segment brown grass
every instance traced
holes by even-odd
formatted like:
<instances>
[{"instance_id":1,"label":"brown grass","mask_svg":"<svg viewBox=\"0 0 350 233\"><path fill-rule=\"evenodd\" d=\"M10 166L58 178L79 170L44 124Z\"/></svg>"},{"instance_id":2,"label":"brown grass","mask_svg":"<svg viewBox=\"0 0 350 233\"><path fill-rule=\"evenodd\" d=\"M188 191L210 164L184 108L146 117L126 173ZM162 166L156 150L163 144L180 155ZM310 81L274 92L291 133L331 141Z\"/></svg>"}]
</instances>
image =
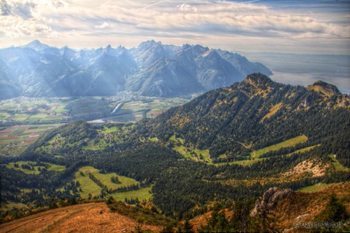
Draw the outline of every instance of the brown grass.
<instances>
[{"instance_id":1,"label":"brown grass","mask_svg":"<svg viewBox=\"0 0 350 233\"><path fill-rule=\"evenodd\" d=\"M207 225L212 216L212 211L209 211L190 220L190 224L192 225L192 229L194 232L198 232L201 228ZM229 209L224 209L219 212L223 212L227 220L231 220L234 215L233 211Z\"/></svg>"},{"instance_id":2,"label":"brown grass","mask_svg":"<svg viewBox=\"0 0 350 233\"><path fill-rule=\"evenodd\" d=\"M274 115L281 109L283 105L282 103L279 103L275 105L270 108L268 113L262 118L260 122L264 122L263 121L270 118Z\"/></svg>"},{"instance_id":3,"label":"brown grass","mask_svg":"<svg viewBox=\"0 0 350 233\"><path fill-rule=\"evenodd\" d=\"M312 177L321 177L325 175L330 166L329 164L325 164L318 161L312 160L306 160L299 163L294 167L288 171L282 174L282 177L293 179L302 177L308 174Z\"/></svg>"},{"instance_id":4,"label":"brown grass","mask_svg":"<svg viewBox=\"0 0 350 233\"><path fill-rule=\"evenodd\" d=\"M1 225L0 226L0 233L11 232L25 233L30 232L50 232L54 233L69 232L85 233L94 232L131 232L135 230L138 225L144 230L155 232L161 232L162 227L158 226L146 225L145 224L141 225L134 220L121 214L110 211L106 204L101 202L102 203L92 203L82 204L66 207L51 210L36 214L20 219Z\"/></svg>"}]
</instances>

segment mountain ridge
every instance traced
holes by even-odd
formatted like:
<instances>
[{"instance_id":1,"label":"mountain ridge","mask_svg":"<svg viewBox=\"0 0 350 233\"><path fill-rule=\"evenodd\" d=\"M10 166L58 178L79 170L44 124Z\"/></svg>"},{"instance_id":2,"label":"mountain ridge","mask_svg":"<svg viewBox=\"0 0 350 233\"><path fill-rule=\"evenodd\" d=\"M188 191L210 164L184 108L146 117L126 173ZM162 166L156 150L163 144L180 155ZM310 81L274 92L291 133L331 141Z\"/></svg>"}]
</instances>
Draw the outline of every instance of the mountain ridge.
<instances>
[{"instance_id":1,"label":"mountain ridge","mask_svg":"<svg viewBox=\"0 0 350 233\"><path fill-rule=\"evenodd\" d=\"M340 134L343 130L336 131L336 127L329 127L341 118L342 125L348 129L346 116L350 113L350 96L338 93L333 96L325 98L322 93L312 91L304 87L287 85L274 82L269 78L261 74L252 74L242 81L225 88L221 88L210 91L181 106L173 108L162 114L145 125L146 131L153 137L157 137L167 141L173 135L183 139L188 145L201 149L208 149L213 159L218 159L223 154L231 160L250 159L249 153L254 149L258 149L275 142L282 141L302 135L308 135L308 144L318 144L330 137ZM243 145L252 145L251 149ZM304 127L306 121L309 127Z\"/></svg>"},{"instance_id":2,"label":"mountain ridge","mask_svg":"<svg viewBox=\"0 0 350 233\"><path fill-rule=\"evenodd\" d=\"M165 45L160 42L150 41L142 42L139 46L129 49L121 46L114 48L110 45L102 48L75 50L68 47L57 48L41 43L37 39L21 47L13 47L0 49L0 59L1 63L0 70L0 89L9 94L0 95L2 99L10 97L23 96L35 97L66 96L112 96L124 91L130 91L140 95L164 97L185 96L203 92L220 87L227 86L242 79L251 72L261 72L268 75L273 73L262 64L252 62L238 54L216 49L211 49L198 45L190 45L186 44L181 46ZM14 92L13 85L19 87Z\"/></svg>"}]
</instances>

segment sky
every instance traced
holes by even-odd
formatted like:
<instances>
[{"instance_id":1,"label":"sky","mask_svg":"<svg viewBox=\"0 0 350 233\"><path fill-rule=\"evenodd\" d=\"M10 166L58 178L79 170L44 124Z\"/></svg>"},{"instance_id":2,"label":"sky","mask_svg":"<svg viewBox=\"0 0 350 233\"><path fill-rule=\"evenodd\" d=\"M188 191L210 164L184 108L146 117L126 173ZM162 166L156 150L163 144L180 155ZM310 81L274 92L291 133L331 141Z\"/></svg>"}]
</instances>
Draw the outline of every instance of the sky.
<instances>
[{"instance_id":1,"label":"sky","mask_svg":"<svg viewBox=\"0 0 350 233\"><path fill-rule=\"evenodd\" d=\"M350 0L325 0L321 1L307 0L285 0L281 1L255 0L246 1L198 0L181 1L175 0L0 0L0 47L25 44L34 39L56 46L67 46L77 48L100 47L109 44L113 46L122 45L128 47L133 47L143 41L152 39L169 44L202 44L210 47L219 48L235 51L258 52L276 52L320 54L350 54L349 40L350 36Z\"/></svg>"}]
</instances>

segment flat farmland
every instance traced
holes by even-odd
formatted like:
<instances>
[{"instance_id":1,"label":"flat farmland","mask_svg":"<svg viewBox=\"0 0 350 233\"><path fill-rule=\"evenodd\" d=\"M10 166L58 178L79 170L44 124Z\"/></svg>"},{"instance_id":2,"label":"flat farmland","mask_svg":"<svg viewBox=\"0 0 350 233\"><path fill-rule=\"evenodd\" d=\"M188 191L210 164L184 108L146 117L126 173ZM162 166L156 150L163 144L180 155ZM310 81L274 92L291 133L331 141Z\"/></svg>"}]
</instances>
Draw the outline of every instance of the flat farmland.
<instances>
[{"instance_id":1,"label":"flat farmland","mask_svg":"<svg viewBox=\"0 0 350 233\"><path fill-rule=\"evenodd\" d=\"M33 124L49 124L64 123L79 120L85 120L89 121L93 120L102 119L115 122L132 122L140 120L144 118L152 118L172 107L186 103L190 99L180 98L168 98L146 97L129 95L126 97L115 96L111 97L83 97L37 98L21 97L10 99L0 101L0 125Z\"/></svg>"},{"instance_id":2,"label":"flat farmland","mask_svg":"<svg viewBox=\"0 0 350 233\"><path fill-rule=\"evenodd\" d=\"M18 155L24 151L27 147L35 141L45 132L51 129L55 128L59 126L59 124L50 124L48 125L17 125L8 127L4 129L0 130L0 155Z\"/></svg>"},{"instance_id":3,"label":"flat farmland","mask_svg":"<svg viewBox=\"0 0 350 233\"><path fill-rule=\"evenodd\" d=\"M180 98L163 98L135 96L131 94L126 96L98 97L83 97L37 98L21 97L3 100L0 101L0 155L12 156L21 154L28 146L34 142L45 132L66 123L81 120L87 121L108 122L135 122L145 118L152 118L172 107L186 103L190 99Z\"/></svg>"},{"instance_id":4,"label":"flat farmland","mask_svg":"<svg viewBox=\"0 0 350 233\"><path fill-rule=\"evenodd\" d=\"M184 104L189 101L189 99L181 98L161 98L143 97L145 98L140 98L130 101L125 102L122 107L121 109L124 110L130 110L132 111L134 115L135 121L145 118L153 118L157 116L172 107L178 106Z\"/></svg>"},{"instance_id":5,"label":"flat farmland","mask_svg":"<svg viewBox=\"0 0 350 233\"><path fill-rule=\"evenodd\" d=\"M17 98L0 101L0 123L8 125L11 124L45 124L60 123L75 120L88 120L103 117L109 114L114 105L114 101L100 97L63 98L36 98L20 97Z\"/></svg>"}]
</instances>

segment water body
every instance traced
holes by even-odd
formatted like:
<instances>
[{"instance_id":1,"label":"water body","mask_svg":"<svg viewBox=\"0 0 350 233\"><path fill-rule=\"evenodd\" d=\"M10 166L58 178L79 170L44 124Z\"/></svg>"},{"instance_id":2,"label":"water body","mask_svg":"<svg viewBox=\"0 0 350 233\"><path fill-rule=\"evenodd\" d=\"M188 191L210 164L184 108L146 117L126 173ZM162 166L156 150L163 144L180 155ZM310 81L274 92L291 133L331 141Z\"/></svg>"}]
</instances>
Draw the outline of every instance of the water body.
<instances>
[{"instance_id":1,"label":"water body","mask_svg":"<svg viewBox=\"0 0 350 233\"><path fill-rule=\"evenodd\" d=\"M350 92L350 55L336 55L302 54L276 53L242 53L250 59L254 61L258 61L266 65L273 71L274 75L271 76L272 79L279 82L296 85L301 85L305 86L313 83L318 80L321 80L336 85L341 92L349 94Z\"/></svg>"}]
</instances>

